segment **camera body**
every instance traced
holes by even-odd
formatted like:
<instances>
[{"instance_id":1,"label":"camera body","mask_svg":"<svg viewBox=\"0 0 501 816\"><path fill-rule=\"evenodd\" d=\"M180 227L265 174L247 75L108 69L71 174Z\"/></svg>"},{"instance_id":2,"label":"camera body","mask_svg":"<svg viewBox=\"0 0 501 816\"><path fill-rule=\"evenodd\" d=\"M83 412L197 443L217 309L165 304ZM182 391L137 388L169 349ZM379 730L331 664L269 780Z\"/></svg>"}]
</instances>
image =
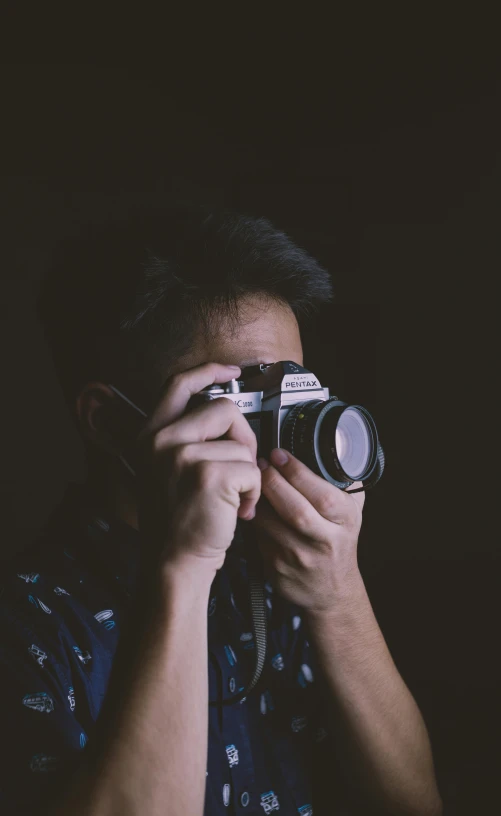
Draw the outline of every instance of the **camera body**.
<instances>
[{"instance_id":1,"label":"camera body","mask_svg":"<svg viewBox=\"0 0 501 816\"><path fill-rule=\"evenodd\" d=\"M258 456L268 457L274 447L283 447L310 467L315 473L344 490L356 481L362 481L365 488L372 487L381 477L384 466L384 455L378 439L375 423L368 411L361 406L348 404L329 394L329 389L321 385L317 377L309 370L292 361L281 361L271 364L262 364L243 369L240 377L227 383L210 385L191 398L187 406L188 410L204 402L222 397L232 400L244 415L256 436L258 445Z\"/></svg>"}]
</instances>

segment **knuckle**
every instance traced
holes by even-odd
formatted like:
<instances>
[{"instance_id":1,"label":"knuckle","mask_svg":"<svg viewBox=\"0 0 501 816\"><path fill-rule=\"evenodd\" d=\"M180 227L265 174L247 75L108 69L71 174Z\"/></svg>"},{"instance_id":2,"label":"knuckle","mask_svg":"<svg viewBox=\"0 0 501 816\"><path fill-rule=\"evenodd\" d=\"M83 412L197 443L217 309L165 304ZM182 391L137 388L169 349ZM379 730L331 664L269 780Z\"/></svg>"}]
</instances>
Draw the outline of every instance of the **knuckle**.
<instances>
[{"instance_id":1,"label":"knuckle","mask_svg":"<svg viewBox=\"0 0 501 816\"><path fill-rule=\"evenodd\" d=\"M161 453L164 452L168 444L169 436L169 432L167 428L163 428L158 431L152 435L150 444L151 446L151 451L152 455L157 456Z\"/></svg>"},{"instance_id":2,"label":"knuckle","mask_svg":"<svg viewBox=\"0 0 501 816\"><path fill-rule=\"evenodd\" d=\"M279 481L277 477L271 474L269 476L268 474L267 485L267 489L271 491L275 491L279 486Z\"/></svg>"},{"instance_id":3,"label":"knuckle","mask_svg":"<svg viewBox=\"0 0 501 816\"><path fill-rule=\"evenodd\" d=\"M244 433L246 440L245 444L250 448L255 457L257 453L257 438L255 434L252 430L245 416L235 402L227 397L220 397L211 402L214 404L220 404L219 409L225 411L228 415L233 417L235 422L240 426Z\"/></svg>"},{"instance_id":4,"label":"knuckle","mask_svg":"<svg viewBox=\"0 0 501 816\"><path fill-rule=\"evenodd\" d=\"M245 444L250 450L252 454L255 460L257 456L257 438L255 434L252 430L249 424L242 414L239 415L242 417L242 430L244 434L245 438Z\"/></svg>"},{"instance_id":5,"label":"knuckle","mask_svg":"<svg viewBox=\"0 0 501 816\"><path fill-rule=\"evenodd\" d=\"M217 405L219 410L223 410L230 413L236 411L240 413L239 409L233 401L228 397L220 396L213 400L212 400L210 404Z\"/></svg>"},{"instance_id":6,"label":"knuckle","mask_svg":"<svg viewBox=\"0 0 501 816\"><path fill-rule=\"evenodd\" d=\"M257 457L257 438L255 434L251 431L249 438L249 441L253 455L254 459Z\"/></svg>"},{"instance_id":7,"label":"knuckle","mask_svg":"<svg viewBox=\"0 0 501 816\"><path fill-rule=\"evenodd\" d=\"M219 412L224 415L229 416L233 409L233 405L232 401L227 398L223 397L219 397L207 400L203 405L201 410L208 412L214 413Z\"/></svg>"},{"instance_id":8,"label":"knuckle","mask_svg":"<svg viewBox=\"0 0 501 816\"><path fill-rule=\"evenodd\" d=\"M242 460L251 463L253 462L253 458L252 453L247 445L242 443L238 443L239 447L239 456L241 456Z\"/></svg>"},{"instance_id":9,"label":"knuckle","mask_svg":"<svg viewBox=\"0 0 501 816\"><path fill-rule=\"evenodd\" d=\"M301 533L308 533L309 530L311 530L312 522L310 513L306 510L296 510L294 514L294 518L295 524Z\"/></svg>"},{"instance_id":10,"label":"knuckle","mask_svg":"<svg viewBox=\"0 0 501 816\"><path fill-rule=\"evenodd\" d=\"M319 513L326 518L329 518L338 513L335 504L330 498L324 498L318 500L317 508Z\"/></svg>"},{"instance_id":11,"label":"knuckle","mask_svg":"<svg viewBox=\"0 0 501 816\"><path fill-rule=\"evenodd\" d=\"M184 372L178 372L173 374L168 378L167 383L167 390L175 389L179 388L183 381L185 376Z\"/></svg>"},{"instance_id":12,"label":"knuckle","mask_svg":"<svg viewBox=\"0 0 501 816\"><path fill-rule=\"evenodd\" d=\"M211 489L217 481L218 475L218 468L216 462L205 460L201 460L194 464L192 469L196 487L201 490L204 491Z\"/></svg>"},{"instance_id":13,"label":"knuckle","mask_svg":"<svg viewBox=\"0 0 501 816\"><path fill-rule=\"evenodd\" d=\"M177 446L172 452L172 466L175 471L180 472L190 463L189 446L185 444Z\"/></svg>"},{"instance_id":14,"label":"knuckle","mask_svg":"<svg viewBox=\"0 0 501 816\"><path fill-rule=\"evenodd\" d=\"M214 380L221 368L221 364L215 361L211 361L206 364L207 368L207 371L212 375L213 379Z\"/></svg>"},{"instance_id":15,"label":"knuckle","mask_svg":"<svg viewBox=\"0 0 501 816\"><path fill-rule=\"evenodd\" d=\"M302 547L296 551L296 558L299 566L306 571L311 570L314 564L313 559L313 553L306 548Z\"/></svg>"}]
</instances>

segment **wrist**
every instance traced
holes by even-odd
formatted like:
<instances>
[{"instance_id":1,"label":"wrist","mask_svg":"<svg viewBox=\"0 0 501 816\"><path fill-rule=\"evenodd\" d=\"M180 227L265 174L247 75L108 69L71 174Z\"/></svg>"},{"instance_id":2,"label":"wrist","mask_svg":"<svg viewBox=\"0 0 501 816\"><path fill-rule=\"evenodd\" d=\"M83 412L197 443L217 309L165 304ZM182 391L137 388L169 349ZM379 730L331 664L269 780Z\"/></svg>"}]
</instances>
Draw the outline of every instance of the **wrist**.
<instances>
[{"instance_id":1,"label":"wrist","mask_svg":"<svg viewBox=\"0 0 501 816\"><path fill-rule=\"evenodd\" d=\"M359 609L364 606L367 600L367 593L364 581L357 565L352 568L338 577L335 583L335 589L332 594L332 603L321 608L313 608L305 610L306 616L313 622L325 621L334 618L345 618L348 616L357 614Z\"/></svg>"},{"instance_id":2,"label":"wrist","mask_svg":"<svg viewBox=\"0 0 501 816\"><path fill-rule=\"evenodd\" d=\"M166 623L179 614L188 615L202 613L206 615L209 602L211 588L215 575L215 571L190 563L187 559L177 563L171 562L162 564L153 572L147 585L143 586L143 591L139 600L139 605L143 608L146 620Z\"/></svg>"},{"instance_id":3,"label":"wrist","mask_svg":"<svg viewBox=\"0 0 501 816\"><path fill-rule=\"evenodd\" d=\"M207 563L202 559L188 555L183 555L163 562L160 567L158 578L161 590L166 589L170 590L174 587L180 586L185 589L195 590L198 592L209 592L212 584L216 576L217 570L216 566L207 559Z\"/></svg>"}]
</instances>

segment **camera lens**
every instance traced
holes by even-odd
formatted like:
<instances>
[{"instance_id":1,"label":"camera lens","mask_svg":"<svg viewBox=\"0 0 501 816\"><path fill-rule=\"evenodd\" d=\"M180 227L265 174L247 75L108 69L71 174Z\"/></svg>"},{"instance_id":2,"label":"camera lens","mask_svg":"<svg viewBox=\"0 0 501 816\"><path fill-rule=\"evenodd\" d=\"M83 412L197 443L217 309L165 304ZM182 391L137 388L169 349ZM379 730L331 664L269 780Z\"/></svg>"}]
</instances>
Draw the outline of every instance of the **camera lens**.
<instances>
[{"instance_id":1,"label":"camera lens","mask_svg":"<svg viewBox=\"0 0 501 816\"><path fill-rule=\"evenodd\" d=\"M281 429L281 445L302 461L316 473L340 488L345 488L355 481L367 479L376 467L378 460L378 439L375 424L369 412L361 406L349 405L334 398L325 401L315 400L298 403L289 410L283 421Z\"/></svg>"},{"instance_id":2,"label":"camera lens","mask_svg":"<svg viewBox=\"0 0 501 816\"><path fill-rule=\"evenodd\" d=\"M338 421L335 432L335 444L337 456L344 472L354 481L359 480L366 471L370 459L371 445L371 436L367 421L357 409L351 407L344 410Z\"/></svg>"}]
</instances>

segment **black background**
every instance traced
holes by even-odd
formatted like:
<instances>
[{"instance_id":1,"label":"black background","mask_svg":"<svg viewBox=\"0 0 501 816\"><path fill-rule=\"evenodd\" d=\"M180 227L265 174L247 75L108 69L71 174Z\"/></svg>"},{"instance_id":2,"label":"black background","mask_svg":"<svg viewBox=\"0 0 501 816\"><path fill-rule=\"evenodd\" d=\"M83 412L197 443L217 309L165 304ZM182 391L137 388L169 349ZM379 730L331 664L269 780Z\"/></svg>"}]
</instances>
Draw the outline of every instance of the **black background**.
<instances>
[{"instance_id":1,"label":"black background","mask_svg":"<svg viewBox=\"0 0 501 816\"><path fill-rule=\"evenodd\" d=\"M496 402L485 387L498 376L493 327L499 325L494 287L499 274L500 157L499 74L494 52L479 39L411 36L404 38L335 39L335 49L317 64L305 49L295 49L271 68L255 58L244 71L230 59L216 64L205 59L135 68L118 64L12 64L4 66L1 83L4 133L2 157L3 291L2 352L2 520L5 557L31 540L60 499L68 481L85 478L81 444L69 421L34 312L36 287L53 242L83 221L190 200L223 204L271 219L331 269L336 301L305 339L306 364L341 398L366 405L374 416L387 457L384 478L367 497L359 549L361 567L373 606L399 670L417 699L431 732L441 787L449 813L483 813L498 800L494 787L499 761L499 678L495 672L499 625L499 536L493 522L498 497L494 495Z\"/></svg>"}]
</instances>

